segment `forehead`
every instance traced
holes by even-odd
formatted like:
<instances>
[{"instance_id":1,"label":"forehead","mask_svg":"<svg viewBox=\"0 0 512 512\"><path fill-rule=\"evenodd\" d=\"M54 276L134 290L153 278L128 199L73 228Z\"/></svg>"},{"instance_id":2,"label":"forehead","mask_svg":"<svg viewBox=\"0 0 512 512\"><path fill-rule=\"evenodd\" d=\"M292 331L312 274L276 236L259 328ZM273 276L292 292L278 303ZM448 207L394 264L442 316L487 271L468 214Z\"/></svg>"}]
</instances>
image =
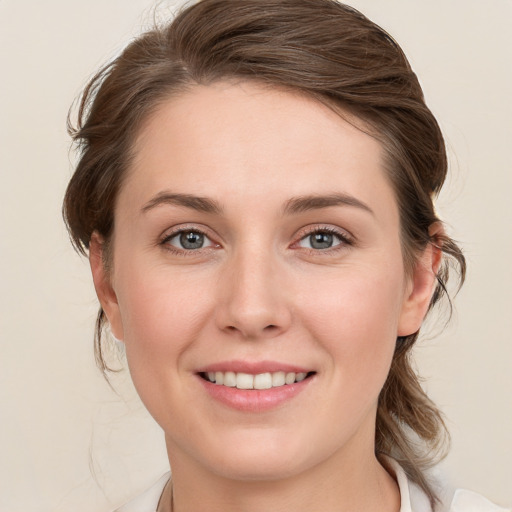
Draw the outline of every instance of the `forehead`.
<instances>
[{"instance_id":1,"label":"forehead","mask_svg":"<svg viewBox=\"0 0 512 512\"><path fill-rule=\"evenodd\" d=\"M178 193L190 193L218 198L224 202L238 199L245 202L252 197L260 201L285 201L288 197L315 193L326 194L336 191L356 195L363 201L369 201L380 196L395 201L382 165L382 148L378 141L325 105L301 94L244 82L236 84L221 82L206 86L195 86L185 93L162 102L142 126L135 144L134 158L125 183L131 190L132 199L140 203L162 190L169 189Z\"/></svg>"}]
</instances>

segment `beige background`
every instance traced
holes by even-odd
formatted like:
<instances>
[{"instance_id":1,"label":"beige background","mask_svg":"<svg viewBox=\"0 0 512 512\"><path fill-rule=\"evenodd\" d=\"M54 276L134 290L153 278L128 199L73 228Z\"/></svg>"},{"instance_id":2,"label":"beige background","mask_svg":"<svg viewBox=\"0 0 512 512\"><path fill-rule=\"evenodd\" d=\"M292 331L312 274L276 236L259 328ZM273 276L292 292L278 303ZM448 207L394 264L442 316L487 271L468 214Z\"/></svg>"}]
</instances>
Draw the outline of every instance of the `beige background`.
<instances>
[{"instance_id":1,"label":"beige background","mask_svg":"<svg viewBox=\"0 0 512 512\"><path fill-rule=\"evenodd\" d=\"M113 394L95 369L92 354L92 333L96 304L86 261L72 253L60 216L60 204L73 161L65 128L67 110L90 74L152 19L152 0L51 0L27 2L0 0L0 415L0 512L55 511L107 511L149 484L166 469L161 433L138 403L125 372L114 379L120 395ZM425 385L446 413L453 436L453 449L443 468L454 482L481 492L501 504L512 504L512 232L512 64L512 2L508 0L428 0L356 0L353 4L383 26L402 44L424 86L427 99L445 131L452 159L452 177L438 207L452 234L464 244L470 267L467 285L456 301L457 313L449 328L434 340L426 340L418 350L418 364L429 381ZM161 2L160 10L165 14L173 4Z\"/></svg>"}]
</instances>

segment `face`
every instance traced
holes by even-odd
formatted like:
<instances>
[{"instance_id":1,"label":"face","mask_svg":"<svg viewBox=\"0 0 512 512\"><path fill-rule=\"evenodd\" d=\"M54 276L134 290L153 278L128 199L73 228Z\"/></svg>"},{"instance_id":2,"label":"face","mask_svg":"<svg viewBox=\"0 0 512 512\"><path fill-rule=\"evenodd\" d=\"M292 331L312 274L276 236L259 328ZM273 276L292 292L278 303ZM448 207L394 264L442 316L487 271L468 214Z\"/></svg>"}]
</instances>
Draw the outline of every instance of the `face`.
<instances>
[{"instance_id":1,"label":"face","mask_svg":"<svg viewBox=\"0 0 512 512\"><path fill-rule=\"evenodd\" d=\"M373 456L377 398L387 376L397 337L417 331L428 304L432 283L429 260L408 277L404 274L396 198L382 166L382 152L379 143L316 101L295 94L248 84L219 83L195 88L162 104L142 128L135 147L135 158L118 197L113 242L113 269L107 277L101 264L101 245L96 237L91 245L91 262L97 291L115 336L123 340L132 377L144 404L165 431L171 463L238 479L277 478L300 473L329 462Z\"/></svg>"}]
</instances>

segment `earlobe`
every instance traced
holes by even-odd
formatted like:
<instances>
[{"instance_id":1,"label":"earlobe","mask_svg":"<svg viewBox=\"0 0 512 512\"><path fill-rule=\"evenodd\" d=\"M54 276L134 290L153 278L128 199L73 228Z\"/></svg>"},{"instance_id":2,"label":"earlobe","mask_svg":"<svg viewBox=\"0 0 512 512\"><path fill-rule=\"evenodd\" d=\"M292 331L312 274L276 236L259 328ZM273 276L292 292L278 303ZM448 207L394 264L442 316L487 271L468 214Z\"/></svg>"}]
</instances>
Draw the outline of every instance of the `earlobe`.
<instances>
[{"instance_id":1,"label":"earlobe","mask_svg":"<svg viewBox=\"0 0 512 512\"><path fill-rule=\"evenodd\" d=\"M412 275L410 277L399 320L397 336L407 336L416 332L420 329L422 323L428 310L429 305L437 283L437 277L442 261L442 250L437 241L440 240L443 230L441 223L435 223L430 228L429 233L432 241L427 246L416 262Z\"/></svg>"},{"instance_id":2,"label":"earlobe","mask_svg":"<svg viewBox=\"0 0 512 512\"><path fill-rule=\"evenodd\" d=\"M104 242L101 236L95 231L91 237L89 248L89 261L96 293L109 322L111 332L116 339L120 340L124 340L121 317L117 297L111 281L111 276L105 266L104 253Z\"/></svg>"}]
</instances>

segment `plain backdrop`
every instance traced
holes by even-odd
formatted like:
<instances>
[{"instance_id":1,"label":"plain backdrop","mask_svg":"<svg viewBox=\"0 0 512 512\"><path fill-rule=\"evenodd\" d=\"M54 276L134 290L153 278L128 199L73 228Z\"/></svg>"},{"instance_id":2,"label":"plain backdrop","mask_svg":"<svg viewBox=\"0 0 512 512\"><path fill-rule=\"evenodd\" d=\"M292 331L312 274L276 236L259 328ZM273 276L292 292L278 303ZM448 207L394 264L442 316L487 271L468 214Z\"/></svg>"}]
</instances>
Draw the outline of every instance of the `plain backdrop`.
<instances>
[{"instance_id":1,"label":"plain backdrop","mask_svg":"<svg viewBox=\"0 0 512 512\"><path fill-rule=\"evenodd\" d=\"M86 261L72 252L61 218L61 201L74 160L66 130L66 114L89 76L140 31L152 25L154 2L149 0L57 0L33 1L0 0L0 512L108 511L149 485L167 469L162 434L137 400L126 371L113 380L118 393L111 391L95 368L92 347L93 325L97 306ZM417 364L426 379L425 386L446 414L454 445L442 469L453 483L477 490L500 504L512 504L512 104L512 2L508 0L428 0L356 0L351 3L389 31L400 42L422 82L428 102L444 129L450 153L451 176L437 206L452 236L462 242L470 266L467 284L457 298L453 322L437 337L428 336L416 350ZM160 1L160 16L168 16L175 4ZM428 332L439 330L435 321Z\"/></svg>"}]
</instances>

